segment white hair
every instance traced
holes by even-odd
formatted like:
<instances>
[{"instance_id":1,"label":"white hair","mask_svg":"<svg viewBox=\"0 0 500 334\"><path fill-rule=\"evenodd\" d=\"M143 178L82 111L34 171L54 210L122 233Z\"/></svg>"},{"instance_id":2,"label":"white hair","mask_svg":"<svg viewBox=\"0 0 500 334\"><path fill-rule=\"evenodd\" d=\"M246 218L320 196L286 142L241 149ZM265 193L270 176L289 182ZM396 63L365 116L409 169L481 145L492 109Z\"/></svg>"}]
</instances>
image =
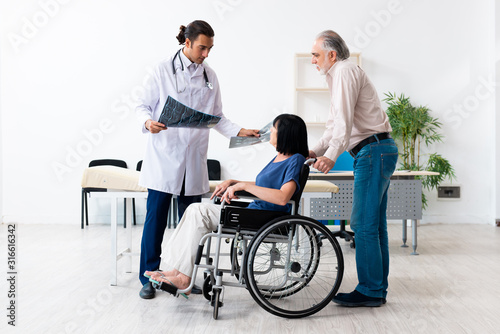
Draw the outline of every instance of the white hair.
<instances>
[{"instance_id":1,"label":"white hair","mask_svg":"<svg viewBox=\"0 0 500 334\"><path fill-rule=\"evenodd\" d=\"M335 32L331 30L326 30L317 35L316 39L323 39L322 48L327 51L336 51L338 60L344 60L350 58L350 52L344 40Z\"/></svg>"}]
</instances>

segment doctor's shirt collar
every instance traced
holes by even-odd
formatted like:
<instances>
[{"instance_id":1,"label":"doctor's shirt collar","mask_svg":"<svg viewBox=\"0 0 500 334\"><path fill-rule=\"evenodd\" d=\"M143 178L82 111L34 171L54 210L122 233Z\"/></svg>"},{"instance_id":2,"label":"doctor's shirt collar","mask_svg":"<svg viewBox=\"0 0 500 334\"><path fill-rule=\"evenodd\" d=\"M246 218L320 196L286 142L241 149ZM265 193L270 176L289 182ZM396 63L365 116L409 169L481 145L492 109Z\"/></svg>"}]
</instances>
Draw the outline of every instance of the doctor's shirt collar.
<instances>
[{"instance_id":1,"label":"doctor's shirt collar","mask_svg":"<svg viewBox=\"0 0 500 334\"><path fill-rule=\"evenodd\" d=\"M184 67L188 69L190 73L194 73L197 69L199 65L193 62L184 54L183 50L185 45L180 53L180 58L184 65Z\"/></svg>"}]
</instances>

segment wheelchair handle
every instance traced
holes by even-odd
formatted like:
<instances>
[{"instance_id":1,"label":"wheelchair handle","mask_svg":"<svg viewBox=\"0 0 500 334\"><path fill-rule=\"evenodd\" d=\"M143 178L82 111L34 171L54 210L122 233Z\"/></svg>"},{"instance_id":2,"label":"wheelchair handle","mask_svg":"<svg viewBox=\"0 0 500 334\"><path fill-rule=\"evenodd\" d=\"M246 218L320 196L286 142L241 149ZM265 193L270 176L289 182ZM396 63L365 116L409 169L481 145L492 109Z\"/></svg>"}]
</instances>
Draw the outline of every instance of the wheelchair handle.
<instances>
[{"instance_id":1,"label":"wheelchair handle","mask_svg":"<svg viewBox=\"0 0 500 334\"><path fill-rule=\"evenodd\" d=\"M304 163L305 164L310 165L314 164L317 160L317 158L309 158L311 159L307 159Z\"/></svg>"}]
</instances>

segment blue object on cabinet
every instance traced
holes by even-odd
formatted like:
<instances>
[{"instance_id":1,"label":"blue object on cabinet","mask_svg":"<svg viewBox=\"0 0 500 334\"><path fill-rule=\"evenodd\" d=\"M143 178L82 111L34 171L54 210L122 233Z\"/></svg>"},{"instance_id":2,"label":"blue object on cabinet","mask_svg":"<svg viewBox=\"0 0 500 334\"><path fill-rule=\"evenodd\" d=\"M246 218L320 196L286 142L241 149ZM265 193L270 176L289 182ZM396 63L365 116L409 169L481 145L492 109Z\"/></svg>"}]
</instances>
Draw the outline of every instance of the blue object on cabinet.
<instances>
[{"instance_id":1,"label":"blue object on cabinet","mask_svg":"<svg viewBox=\"0 0 500 334\"><path fill-rule=\"evenodd\" d=\"M350 154L346 151L345 151L338 157L336 162L332 170L333 171L353 171L353 166L354 160Z\"/></svg>"}]
</instances>

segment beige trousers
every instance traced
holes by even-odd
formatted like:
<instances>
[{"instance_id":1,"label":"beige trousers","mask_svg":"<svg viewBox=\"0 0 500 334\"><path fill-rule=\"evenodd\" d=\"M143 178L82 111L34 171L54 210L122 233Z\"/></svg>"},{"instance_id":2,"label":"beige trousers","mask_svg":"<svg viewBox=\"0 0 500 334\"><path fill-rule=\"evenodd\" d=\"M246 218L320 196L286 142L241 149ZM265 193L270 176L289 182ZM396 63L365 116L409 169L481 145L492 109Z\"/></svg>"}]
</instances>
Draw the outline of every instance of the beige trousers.
<instances>
[{"instance_id":1,"label":"beige trousers","mask_svg":"<svg viewBox=\"0 0 500 334\"><path fill-rule=\"evenodd\" d=\"M187 276L192 277L194 265L200 239L206 234L216 230L219 223L221 206L210 203L193 203L187 208L182 218L168 242L166 247L164 263L168 266L168 270L176 269Z\"/></svg>"}]
</instances>

